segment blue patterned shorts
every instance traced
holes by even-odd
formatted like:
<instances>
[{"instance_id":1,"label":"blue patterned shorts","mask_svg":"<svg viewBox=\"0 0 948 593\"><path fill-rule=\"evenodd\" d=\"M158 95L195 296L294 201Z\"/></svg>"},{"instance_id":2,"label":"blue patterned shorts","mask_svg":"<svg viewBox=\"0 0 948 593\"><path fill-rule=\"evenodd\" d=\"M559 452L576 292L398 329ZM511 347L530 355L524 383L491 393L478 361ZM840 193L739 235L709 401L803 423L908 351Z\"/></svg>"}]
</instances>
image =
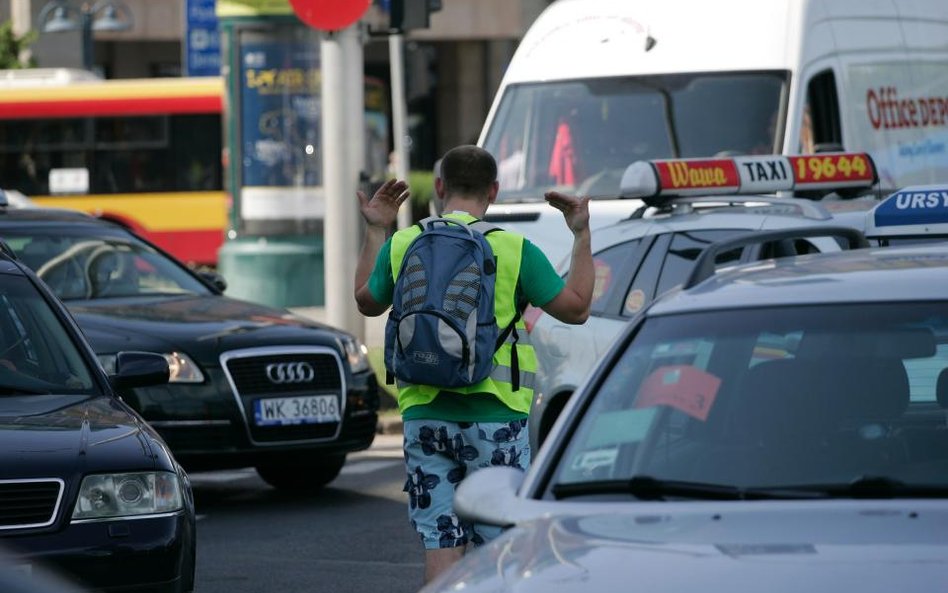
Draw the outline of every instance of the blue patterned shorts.
<instances>
[{"instance_id":1,"label":"blue patterned shorts","mask_svg":"<svg viewBox=\"0 0 948 593\"><path fill-rule=\"evenodd\" d=\"M409 519L421 538L426 549L452 548L465 545L469 542L480 545L496 537L502 530L498 527L461 521L453 511L453 499L456 485L469 473L485 467L496 466L528 467L531 453L526 420L488 423L463 423L435 420L405 420L404 425L404 451L408 476L404 489L409 495Z\"/></svg>"}]
</instances>

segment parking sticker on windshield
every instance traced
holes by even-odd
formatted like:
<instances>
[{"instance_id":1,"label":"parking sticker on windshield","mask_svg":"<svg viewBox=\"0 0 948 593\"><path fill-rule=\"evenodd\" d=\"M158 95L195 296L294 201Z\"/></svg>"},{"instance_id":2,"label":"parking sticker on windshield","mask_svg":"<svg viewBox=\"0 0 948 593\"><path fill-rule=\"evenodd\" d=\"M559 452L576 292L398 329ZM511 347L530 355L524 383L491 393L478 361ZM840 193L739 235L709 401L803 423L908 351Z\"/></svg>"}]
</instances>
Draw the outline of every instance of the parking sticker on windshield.
<instances>
[{"instance_id":1,"label":"parking sticker on windshield","mask_svg":"<svg viewBox=\"0 0 948 593\"><path fill-rule=\"evenodd\" d=\"M717 395L721 382L720 378L689 365L671 365L657 368L643 382L635 404L635 408L641 408L664 405L677 409L701 421L705 421Z\"/></svg>"}]
</instances>

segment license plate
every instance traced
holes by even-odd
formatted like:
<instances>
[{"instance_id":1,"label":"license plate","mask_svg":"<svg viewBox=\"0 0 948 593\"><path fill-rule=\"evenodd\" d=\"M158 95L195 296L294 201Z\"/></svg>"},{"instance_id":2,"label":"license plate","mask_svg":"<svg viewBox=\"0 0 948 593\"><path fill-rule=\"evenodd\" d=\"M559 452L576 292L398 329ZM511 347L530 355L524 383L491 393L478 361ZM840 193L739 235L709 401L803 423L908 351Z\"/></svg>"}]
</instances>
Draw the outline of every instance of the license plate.
<instances>
[{"instance_id":1,"label":"license plate","mask_svg":"<svg viewBox=\"0 0 948 593\"><path fill-rule=\"evenodd\" d=\"M341 420L338 401L338 397L333 395L318 395L316 396L306 396L260 399L254 401L255 424L261 426L307 424L313 424L337 422Z\"/></svg>"}]
</instances>

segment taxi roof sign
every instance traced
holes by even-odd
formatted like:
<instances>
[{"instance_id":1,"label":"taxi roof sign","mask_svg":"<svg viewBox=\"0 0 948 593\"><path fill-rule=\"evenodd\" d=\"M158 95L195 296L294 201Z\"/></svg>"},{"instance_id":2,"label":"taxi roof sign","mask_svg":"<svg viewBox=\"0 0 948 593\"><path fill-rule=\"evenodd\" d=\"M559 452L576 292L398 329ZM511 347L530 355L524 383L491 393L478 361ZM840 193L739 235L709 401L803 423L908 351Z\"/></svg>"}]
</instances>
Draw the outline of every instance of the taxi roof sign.
<instances>
[{"instance_id":1,"label":"taxi roof sign","mask_svg":"<svg viewBox=\"0 0 948 593\"><path fill-rule=\"evenodd\" d=\"M943 235L948 237L948 185L918 185L904 188L890 195L873 208L868 214L866 236L871 238L882 237L905 237Z\"/></svg>"},{"instance_id":2,"label":"taxi roof sign","mask_svg":"<svg viewBox=\"0 0 948 593\"><path fill-rule=\"evenodd\" d=\"M733 194L757 194L783 191L824 189L829 190L870 187L876 183L878 179L873 161L867 153L844 153L840 152L789 156L771 155L700 159L666 159L635 162L626 169L621 180L620 195L625 198L640 198L650 205L656 205L671 197L685 196Z\"/></svg>"}]
</instances>

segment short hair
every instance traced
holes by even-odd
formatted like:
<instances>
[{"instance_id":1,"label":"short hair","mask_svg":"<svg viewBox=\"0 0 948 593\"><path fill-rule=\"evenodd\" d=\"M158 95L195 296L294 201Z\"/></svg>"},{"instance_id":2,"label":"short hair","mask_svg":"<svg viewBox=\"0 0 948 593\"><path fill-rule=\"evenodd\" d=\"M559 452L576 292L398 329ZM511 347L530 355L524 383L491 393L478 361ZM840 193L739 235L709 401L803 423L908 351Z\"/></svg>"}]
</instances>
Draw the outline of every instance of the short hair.
<instances>
[{"instance_id":1,"label":"short hair","mask_svg":"<svg viewBox=\"0 0 948 593\"><path fill-rule=\"evenodd\" d=\"M449 195L459 194L464 195L486 195L491 186L497 179L497 165L493 156L485 150L473 145L463 145L451 149L440 159L440 176L444 185L444 192Z\"/></svg>"}]
</instances>

